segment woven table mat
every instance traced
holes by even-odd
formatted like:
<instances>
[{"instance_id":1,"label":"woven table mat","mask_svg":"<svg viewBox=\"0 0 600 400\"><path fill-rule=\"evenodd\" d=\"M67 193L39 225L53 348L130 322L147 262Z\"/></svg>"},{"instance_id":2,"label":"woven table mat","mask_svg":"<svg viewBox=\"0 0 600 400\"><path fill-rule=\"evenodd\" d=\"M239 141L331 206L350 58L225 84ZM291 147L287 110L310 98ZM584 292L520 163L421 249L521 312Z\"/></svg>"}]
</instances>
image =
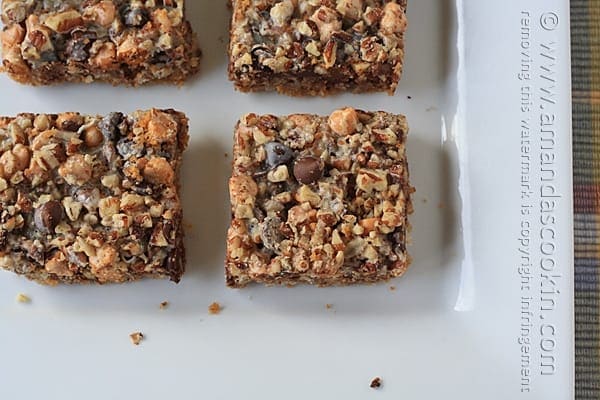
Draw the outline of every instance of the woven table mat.
<instances>
[{"instance_id":1,"label":"woven table mat","mask_svg":"<svg viewBox=\"0 0 600 400\"><path fill-rule=\"evenodd\" d=\"M575 334L576 340L575 361L576 381L575 388L577 400L589 399L600 400L600 0L571 0L573 115L574 200L575 242Z\"/></svg>"}]
</instances>

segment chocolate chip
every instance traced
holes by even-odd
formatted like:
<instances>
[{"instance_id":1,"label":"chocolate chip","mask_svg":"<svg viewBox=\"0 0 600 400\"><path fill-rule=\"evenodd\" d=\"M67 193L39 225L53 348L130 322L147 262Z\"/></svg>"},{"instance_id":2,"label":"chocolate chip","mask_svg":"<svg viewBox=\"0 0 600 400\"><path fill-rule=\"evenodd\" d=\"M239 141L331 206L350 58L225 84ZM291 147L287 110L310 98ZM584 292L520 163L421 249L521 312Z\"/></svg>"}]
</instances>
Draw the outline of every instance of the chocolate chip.
<instances>
[{"instance_id":1,"label":"chocolate chip","mask_svg":"<svg viewBox=\"0 0 600 400\"><path fill-rule=\"evenodd\" d=\"M266 153L267 158L266 162L269 169L273 169L280 165L286 164L292 159L294 155L292 150L286 146L278 142L269 142L264 145Z\"/></svg>"},{"instance_id":2,"label":"chocolate chip","mask_svg":"<svg viewBox=\"0 0 600 400\"><path fill-rule=\"evenodd\" d=\"M119 125L123 119L123 114L118 112L112 112L107 115L98 123L98 127L102 133L105 138L110 141L114 141L118 138L120 134Z\"/></svg>"},{"instance_id":3,"label":"chocolate chip","mask_svg":"<svg viewBox=\"0 0 600 400\"><path fill-rule=\"evenodd\" d=\"M34 219L36 225L38 229L44 232L49 233L53 232L56 227L61 221L63 218L63 208L60 202L56 201L50 201L40 206L40 207L35 210Z\"/></svg>"},{"instance_id":4,"label":"chocolate chip","mask_svg":"<svg viewBox=\"0 0 600 400\"><path fill-rule=\"evenodd\" d=\"M296 178L300 183L305 184L309 184L313 183L318 180L322 176L324 168L323 162L318 158L311 156L305 156L300 158L295 162L293 171Z\"/></svg>"}]
</instances>

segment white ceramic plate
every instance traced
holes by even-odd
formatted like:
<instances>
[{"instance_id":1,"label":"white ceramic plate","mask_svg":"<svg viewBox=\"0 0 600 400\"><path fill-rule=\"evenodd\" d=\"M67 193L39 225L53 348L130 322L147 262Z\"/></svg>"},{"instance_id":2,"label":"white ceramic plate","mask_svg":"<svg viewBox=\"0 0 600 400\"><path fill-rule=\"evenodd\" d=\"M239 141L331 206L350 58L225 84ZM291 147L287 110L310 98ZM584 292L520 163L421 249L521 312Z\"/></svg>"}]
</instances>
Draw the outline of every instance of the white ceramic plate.
<instances>
[{"instance_id":1,"label":"white ceramic plate","mask_svg":"<svg viewBox=\"0 0 600 400\"><path fill-rule=\"evenodd\" d=\"M43 287L7 273L0 273L0 399L200 399L366 399L508 399L561 400L573 397L572 238L569 36L567 0L492 1L470 0L415 0L410 3L405 75L396 95L350 95L313 99L293 99L272 94L246 95L235 92L225 76L228 12L223 4L212 0L188 1L188 10L204 50L202 75L184 87L115 88L104 85L71 85L48 88L24 88L0 76L0 113L80 111L88 114L159 107L179 108L190 116L192 138L183 170L185 220L192 226L187 233L188 270L181 284L157 281L106 287ZM228 212L227 183L233 125L243 113L327 112L344 105L407 114L411 125L409 147L412 181L416 189L412 255L415 263L403 278L380 286L319 289L313 287L225 289L223 263ZM132 346L128 334L140 330L148 338L138 347ZM208 316L207 306L216 300L225 306L220 316ZM383 377L383 386L377 393L368 386L375 376ZM31 296L32 304L16 303L18 292ZM159 311L158 304L168 299L170 309Z\"/></svg>"}]
</instances>

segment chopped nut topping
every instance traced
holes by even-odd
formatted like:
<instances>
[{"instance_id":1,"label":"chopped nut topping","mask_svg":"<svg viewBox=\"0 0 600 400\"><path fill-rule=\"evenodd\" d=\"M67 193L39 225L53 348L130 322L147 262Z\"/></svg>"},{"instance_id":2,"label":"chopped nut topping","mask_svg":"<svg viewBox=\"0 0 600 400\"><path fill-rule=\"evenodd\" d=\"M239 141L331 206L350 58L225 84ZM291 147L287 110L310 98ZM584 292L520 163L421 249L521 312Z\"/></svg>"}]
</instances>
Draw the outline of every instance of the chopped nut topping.
<instances>
[{"instance_id":1,"label":"chopped nut topping","mask_svg":"<svg viewBox=\"0 0 600 400\"><path fill-rule=\"evenodd\" d=\"M0 267L48 284L87 282L121 282L139 279L147 276L179 279L183 271L182 214L176 176L187 141L187 120L184 115L175 111L149 110L129 114L113 113L105 117L82 115L70 112L54 115L21 114L14 118L4 118L6 125L0 124L0 248ZM149 133L150 125L156 137Z\"/></svg>"},{"instance_id":2,"label":"chopped nut topping","mask_svg":"<svg viewBox=\"0 0 600 400\"><path fill-rule=\"evenodd\" d=\"M278 166L275 170L269 171L268 176L268 180L273 183L284 182L289 178L289 174L287 166L283 165Z\"/></svg>"},{"instance_id":3,"label":"chopped nut topping","mask_svg":"<svg viewBox=\"0 0 600 400\"><path fill-rule=\"evenodd\" d=\"M281 26L288 22L292 15L294 10L294 5L291 0L284 0L278 3L277 3L272 7L270 11L270 15L273 21L276 26Z\"/></svg>"},{"instance_id":4,"label":"chopped nut topping","mask_svg":"<svg viewBox=\"0 0 600 400\"><path fill-rule=\"evenodd\" d=\"M351 134L355 132L359 123L358 116L355 110L351 108L345 108L343 109L334 111L329 118L329 125L334 132L340 135L346 136Z\"/></svg>"},{"instance_id":5,"label":"chopped nut topping","mask_svg":"<svg viewBox=\"0 0 600 400\"><path fill-rule=\"evenodd\" d=\"M67 81L88 83L95 80L107 81L114 84L141 85L151 81L164 80L180 83L198 71L200 54L191 26L183 17L184 0L154 1L141 2L137 0L119 1L110 0L78 1L26 1L4 0L1 16L6 28L2 34L3 63L10 76L18 82L36 85L43 85ZM97 138L91 138L85 144L94 148L93 142ZM121 65L127 65L126 71Z\"/></svg>"},{"instance_id":6,"label":"chopped nut topping","mask_svg":"<svg viewBox=\"0 0 600 400\"><path fill-rule=\"evenodd\" d=\"M386 91L393 95L402 72L404 53L404 34L407 25L405 16L406 0L277 0L233 1L233 19L231 23L231 37L229 49L229 77L241 91L275 90L292 95L323 95L340 91ZM257 134L256 140L266 135Z\"/></svg>"},{"instance_id":7,"label":"chopped nut topping","mask_svg":"<svg viewBox=\"0 0 600 400\"><path fill-rule=\"evenodd\" d=\"M242 287L251 282L294 284L302 282L324 285L375 282L399 276L406 271L409 261L406 251L408 225L407 216L412 210L410 197L413 191L409 184L405 147L407 128L404 117L381 112L372 113L347 108L333 112L328 118L310 115L292 115L269 122L270 141L263 142L255 132L265 130L259 115L248 115L239 123L235 138L233 172L229 185L233 218L228 234L226 269L228 286Z\"/></svg>"}]
</instances>

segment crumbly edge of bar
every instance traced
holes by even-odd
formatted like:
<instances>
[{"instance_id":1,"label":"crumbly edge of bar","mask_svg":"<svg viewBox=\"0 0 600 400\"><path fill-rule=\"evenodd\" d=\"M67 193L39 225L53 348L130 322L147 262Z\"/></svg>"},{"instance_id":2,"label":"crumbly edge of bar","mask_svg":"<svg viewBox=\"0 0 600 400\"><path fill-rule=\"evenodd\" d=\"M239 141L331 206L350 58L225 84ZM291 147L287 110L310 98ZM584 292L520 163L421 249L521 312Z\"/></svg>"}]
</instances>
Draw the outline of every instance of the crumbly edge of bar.
<instances>
[{"instance_id":1,"label":"crumbly edge of bar","mask_svg":"<svg viewBox=\"0 0 600 400\"><path fill-rule=\"evenodd\" d=\"M411 227L408 218L413 211L411 196L414 190L409 182L409 171L407 159L405 153L402 160L403 180L401 190L406 197L406 212L402 216L402 224L403 229L399 242L392 242L391 245L403 245L403 259L394 264L394 268L387 268L383 271L375 271L375 273L366 273L357 271L350 276L337 272L332 274L324 273L313 273L311 266L307 272L287 272L272 274L267 273L258 275L247 272L247 265L239 269L240 263L231 256L231 243L239 238L239 232L236 233L236 225L244 224L243 220L237 219L232 207L232 222L227 234L228 240L227 253L225 267L226 285L232 288L242 288L251 283L260 283L268 285L282 285L313 284L319 286L340 286L383 282L404 274L410 265L411 259L405 247L410 242L410 231ZM240 156L242 143L238 138L238 129L237 127L234 142L234 165L236 158ZM383 114L390 118L398 118L406 128L406 122L403 116L380 112L366 114ZM358 266L358 270L368 266L366 262ZM234 166L234 170L232 177L239 175ZM302 116L306 114L297 114L286 117ZM307 117L320 118L324 117L313 115ZM232 274L232 270L237 271ZM367 271L373 271L367 268Z\"/></svg>"},{"instance_id":2,"label":"crumbly edge of bar","mask_svg":"<svg viewBox=\"0 0 600 400\"><path fill-rule=\"evenodd\" d=\"M78 274L68 278L49 273L46 269L48 260L41 264L29 259L22 254L13 253L7 247L8 252L0 252L0 266L4 269L45 285L70 284L85 284L94 283L98 284L119 283L147 278L161 279L168 278L175 282L179 282L185 270L185 264L186 260L184 242L183 217L180 199L177 201L177 206L174 212L173 222L176 227L172 249L165 260L170 266L168 270L160 268L136 273L129 271L118 280L109 280L91 279ZM157 112L167 114L174 118L177 123L177 132L174 138L178 151L170 161L174 172L174 181L170 183L179 197L180 179L180 169L184 151L189 140L189 132L188 119L185 114L171 109L164 110L151 110L140 112L145 113ZM2 119L10 121L14 120L18 117L0 117ZM34 117L40 114L26 114Z\"/></svg>"},{"instance_id":3,"label":"crumbly edge of bar","mask_svg":"<svg viewBox=\"0 0 600 400\"><path fill-rule=\"evenodd\" d=\"M382 63L374 60L380 59L375 50L370 50L373 54L365 53L370 62L362 64L371 65L372 72L358 70L354 72L351 67L345 71L337 65L339 71L330 70L328 65L318 73L312 72L313 65L308 69L293 72L257 68L253 65L242 64L238 65L241 58L238 54L234 54L234 47L240 42L234 29L240 24L244 22L246 13L253 5L253 0L230 0L229 4L233 9L233 14L230 21L228 55L229 60L228 71L229 80L233 82L236 89L242 92L278 91L278 93L297 97L306 96L325 96L342 92L349 91L356 93L381 92L386 92L390 95L394 94L402 75L404 60L404 27L399 35L398 54L392 59ZM405 13L406 7L406 0L395 1ZM312 64L317 63L321 68L323 63L318 56L314 56ZM329 46L329 53L334 54L337 47L332 52L328 42L323 51L327 52ZM377 69L386 68L386 74ZM323 29L329 29L327 24ZM345 3L352 4L350 0ZM275 57L269 60L277 60ZM335 66L335 61L331 66Z\"/></svg>"},{"instance_id":4,"label":"crumbly edge of bar","mask_svg":"<svg viewBox=\"0 0 600 400\"><path fill-rule=\"evenodd\" d=\"M172 83L180 85L200 71L200 60L202 53L198 45L198 41L189 21L183 16L180 25L176 28L183 38L182 50L178 58L165 63L153 64L145 61L150 61L150 56L146 56L147 60L136 65L125 63L118 64L116 58L107 69L100 65L92 65L90 54L84 59L80 60L69 59L68 62L59 61L43 62L37 67L22 56L22 49L24 38L14 37L23 34L25 22L17 23L8 21L2 33L2 63L0 67L0 72L5 72L14 80L20 83L35 86L56 84L65 82L82 83L88 83L96 81L105 82L115 86L119 85L138 86L154 83ZM89 26L93 26L90 21Z\"/></svg>"}]
</instances>

